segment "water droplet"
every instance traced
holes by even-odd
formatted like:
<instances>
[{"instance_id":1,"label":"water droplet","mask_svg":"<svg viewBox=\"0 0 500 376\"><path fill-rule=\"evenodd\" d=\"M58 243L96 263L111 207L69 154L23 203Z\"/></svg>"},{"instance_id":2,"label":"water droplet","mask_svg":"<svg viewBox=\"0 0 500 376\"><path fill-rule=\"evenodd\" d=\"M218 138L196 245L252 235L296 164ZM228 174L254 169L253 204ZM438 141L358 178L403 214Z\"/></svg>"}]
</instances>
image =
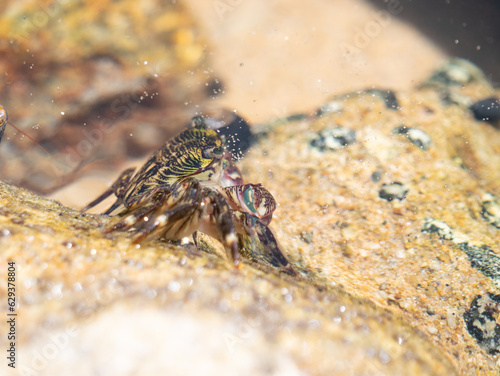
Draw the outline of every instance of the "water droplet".
<instances>
[{"instance_id":1,"label":"water droplet","mask_svg":"<svg viewBox=\"0 0 500 376\"><path fill-rule=\"evenodd\" d=\"M175 281L170 281L168 285L168 290L174 292L178 292L180 289L180 285L179 283Z\"/></svg>"}]
</instances>

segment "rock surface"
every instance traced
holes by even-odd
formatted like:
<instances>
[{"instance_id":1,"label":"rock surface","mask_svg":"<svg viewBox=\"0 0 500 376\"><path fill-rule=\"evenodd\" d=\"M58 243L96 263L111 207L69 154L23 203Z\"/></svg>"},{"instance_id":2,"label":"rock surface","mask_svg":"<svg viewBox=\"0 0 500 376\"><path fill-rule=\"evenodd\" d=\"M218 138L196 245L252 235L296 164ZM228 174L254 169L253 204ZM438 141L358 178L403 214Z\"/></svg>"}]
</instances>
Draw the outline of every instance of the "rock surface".
<instances>
[{"instance_id":1,"label":"rock surface","mask_svg":"<svg viewBox=\"0 0 500 376\"><path fill-rule=\"evenodd\" d=\"M388 310L396 311L415 327L422 331L452 359L460 374L496 374L499 365L500 339L499 299L489 299L483 310L474 308L480 296L497 296L500 285L500 232L497 225L500 172L500 131L489 123L476 120L468 104L495 92L478 70L467 62L456 59L446 65L414 91L395 92L399 108L388 106L384 98L371 92L361 91L332 98L315 117L263 126L259 145L241 162L243 174L262 184L272 192L279 204L272 226L288 255L313 280L323 280L341 287L351 294L363 297ZM339 127L346 128L356 133L356 141L338 150L316 148L314 142L320 134ZM430 138L429 148L423 148L393 130L402 126L420 130ZM379 196L382 187L391 185L404 188L405 195L389 202ZM445 78L450 72L461 79L460 84ZM309 233L307 242L302 236Z\"/></svg>"},{"instance_id":2,"label":"rock surface","mask_svg":"<svg viewBox=\"0 0 500 376\"><path fill-rule=\"evenodd\" d=\"M290 375L335 373L339 375L362 374L451 375L457 373L450 361L422 334L403 321L398 315L377 307L367 300L357 298L328 283L312 280L287 278L246 265L240 270L234 270L223 256L196 250L194 246L178 247L162 242L149 242L140 247L133 246L126 235L121 234L108 238L99 231L109 219L104 216L86 215L0 182L1 211L0 222L2 268L7 269L6 261L15 261L17 270L18 318L18 366L23 374L52 375L85 375L93 373L131 375L163 374L176 375L195 374ZM2 299L6 298L5 286L2 286ZM82 365L74 370L75 361Z\"/></svg>"},{"instance_id":3,"label":"rock surface","mask_svg":"<svg viewBox=\"0 0 500 376\"><path fill-rule=\"evenodd\" d=\"M393 93L398 105L389 107L383 96L363 91L333 98L316 116L297 116L256 127L258 142L239 164L248 182L261 183L272 192L279 204L271 227L300 276L295 278L279 274L269 268L245 263L242 269L234 270L217 244L206 237L200 250L192 244L177 246L157 240L134 247L126 233L103 236L101 231L110 219L106 216L80 213L7 184L0 184L0 246L4 270L8 259L17 265L19 343L19 365L26 374L155 374L235 374L440 375L497 374L499 338L498 300L500 232L491 218L497 212L490 206L500 195L500 131L488 123L477 121L464 103L494 90L475 75L462 86L428 83L413 91ZM330 128L350 128L357 136L340 149L318 148L311 142ZM432 140L427 151L392 130L403 125L423 131ZM408 190L404 198L388 201L378 196L383 185L399 181ZM7 293L2 285L2 300Z\"/></svg>"}]
</instances>

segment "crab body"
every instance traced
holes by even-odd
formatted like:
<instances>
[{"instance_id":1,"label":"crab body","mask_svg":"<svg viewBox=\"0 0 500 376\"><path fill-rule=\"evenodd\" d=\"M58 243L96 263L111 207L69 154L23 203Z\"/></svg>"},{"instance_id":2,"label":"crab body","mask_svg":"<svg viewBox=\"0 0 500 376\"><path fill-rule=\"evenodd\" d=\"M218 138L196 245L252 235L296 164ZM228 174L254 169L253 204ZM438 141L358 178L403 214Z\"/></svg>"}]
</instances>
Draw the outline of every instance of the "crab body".
<instances>
[{"instance_id":1,"label":"crab body","mask_svg":"<svg viewBox=\"0 0 500 376\"><path fill-rule=\"evenodd\" d=\"M134 229L133 242L138 243L153 235L176 241L200 231L221 241L229 257L236 266L240 264L240 252L244 247L249 248L248 253L255 249L262 253L268 254L272 264L290 274L296 274L277 245L276 239L268 227L276 206L273 196L259 184L244 184L241 173L233 163L231 155L225 151L223 140L216 131L208 128L202 117L194 117L190 127L168 142L153 154L136 174L134 168L125 170L109 189L82 210L85 211L98 204L112 194L116 195L116 201L104 214L110 214L121 206L121 219L115 224L107 228L106 232Z\"/></svg>"}]
</instances>

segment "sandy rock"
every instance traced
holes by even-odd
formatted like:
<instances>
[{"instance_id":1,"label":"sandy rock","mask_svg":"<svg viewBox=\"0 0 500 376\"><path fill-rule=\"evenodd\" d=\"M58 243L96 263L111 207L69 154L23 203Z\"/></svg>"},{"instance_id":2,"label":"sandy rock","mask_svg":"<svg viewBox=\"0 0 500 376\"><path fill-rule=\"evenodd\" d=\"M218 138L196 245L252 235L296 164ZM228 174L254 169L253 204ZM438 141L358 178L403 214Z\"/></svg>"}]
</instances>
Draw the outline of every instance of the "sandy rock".
<instances>
[{"instance_id":1,"label":"sandy rock","mask_svg":"<svg viewBox=\"0 0 500 376\"><path fill-rule=\"evenodd\" d=\"M101 231L110 218L106 216L83 214L4 183L0 183L0 244L3 270L7 269L6 262L16 262L18 367L23 374L54 375L99 373L106 375L193 374L210 375L249 374L290 375L335 373L339 375L366 374L449 375L457 373L449 359L420 332L401 320L400 315L377 307L368 300L355 297L330 282L304 278L291 278L245 264L241 270L235 270L222 255L194 249L193 245L181 247L158 241L149 242L139 247L133 246L126 234L102 235ZM1 300L6 300L5 283L1 291Z\"/></svg>"}]
</instances>

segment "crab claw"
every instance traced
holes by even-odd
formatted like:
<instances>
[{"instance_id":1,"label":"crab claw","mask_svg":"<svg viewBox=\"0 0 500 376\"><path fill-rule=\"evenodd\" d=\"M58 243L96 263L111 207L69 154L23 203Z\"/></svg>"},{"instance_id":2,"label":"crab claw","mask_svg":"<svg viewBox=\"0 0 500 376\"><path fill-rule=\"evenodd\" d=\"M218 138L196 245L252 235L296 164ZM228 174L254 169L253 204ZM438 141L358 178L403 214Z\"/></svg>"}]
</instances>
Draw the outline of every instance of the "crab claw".
<instances>
[{"instance_id":1,"label":"crab claw","mask_svg":"<svg viewBox=\"0 0 500 376\"><path fill-rule=\"evenodd\" d=\"M7 123L8 117L7 112L4 107L3 108L0 104L0 142L1 140Z\"/></svg>"},{"instance_id":2,"label":"crab claw","mask_svg":"<svg viewBox=\"0 0 500 376\"><path fill-rule=\"evenodd\" d=\"M242 185L223 187L222 191L235 211L241 211L260 220L263 224L268 225L271 221L273 212L276 208L276 203L271 193L260 184L246 184Z\"/></svg>"},{"instance_id":3,"label":"crab claw","mask_svg":"<svg viewBox=\"0 0 500 376\"><path fill-rule=\"evenodd\" d=\"M249 254L250 258L269 264L292 276L296 276L297 272L293 268L290 263L281 250L274 235L267 225L258 218L249 214L241 212L236 212L235 215L247 235L242 235L242 240L243 246Z\"/></svg>"}]
</instances>

